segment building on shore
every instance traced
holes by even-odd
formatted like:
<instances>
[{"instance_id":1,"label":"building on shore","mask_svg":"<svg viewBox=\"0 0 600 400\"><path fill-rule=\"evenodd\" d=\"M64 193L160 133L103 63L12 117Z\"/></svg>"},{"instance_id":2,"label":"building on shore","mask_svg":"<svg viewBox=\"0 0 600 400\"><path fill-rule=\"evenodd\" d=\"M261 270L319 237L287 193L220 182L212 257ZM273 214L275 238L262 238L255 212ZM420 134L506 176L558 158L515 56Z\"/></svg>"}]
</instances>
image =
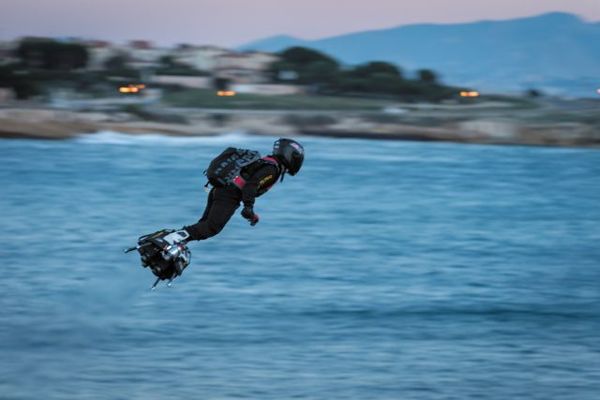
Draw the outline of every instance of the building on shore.
<instances>
[{"instance_id":1,"label":"building on shore","mask_svg":"<svg viewBox=\"0 0 600 400\"><path fill-rule=\"evenodd\" d=\"M303 92L304 88L291 85L272 84L269 75L270 64L280 59L276 55L264 52L246 52L240 53L214 46L180 45L169 54L174 63L183 64L208 74L206 77L196 76L155 75L152 82L163 84L173 84L185 87L199 89L210 89L218 87L217 81L226 82L225 87L239 93L249 93L269 95L289 95Z\"/></svg>"},{"instance_id":2,"label":"building on shore","mask_svg":"<svg viewBox=\"0 0 600 400\"><path fill-rule=\"evenodd\" d=\"M200 71L211 72L214 70L217 65L219 57L231 53L231 51L227 49L215 46L199 46L187 44L182 44L173 49L169 54L175 63L183 64Z\"/></svg>"},{"instance_id":3,"label":"building on shore","mask_svg":"<svg viewBox=\"0 0 600 400\"><path fill-rule=\"evenodd\" d=\"M264 52L238 52L217 46L182 44L172 48L159 47L147 40L134 40L124 44L117 44L104 40L90 40L70 38L62 40L78 43L86 47L88 54L86 69L92 71L127 68L139 71L140 80L151 84L164 85L174 85L194 89L216 89L220 84L237 93L250 93L268 95L289 95L304 92L304 87L292 85L273 84L269 74L271 64L279 59L277 55ZM0 41L0 65L16 62L15 51L19 47L20 40ZM13 93L4 92L0 100L6 101L13 97Z\"/></svg>"},{"instance_id":4,"label":"building on shore","mask_svg":"<svg viewBox=\"0 0 600 400\"><path fill-rule=\"evenodd\" d=\"M263 52L251 52L237 53L231 52L217 57L217 63L216 67L213 71L214 77L219 78L226 79L233 83L242 84L257 84L266 83L270 81L268 74L270 64L278 60L280 58L274 54Z\"/></svg>"},{"instance_id":5,"label":"building on shore","mask_svg":"<svg viewBox=\"0 0 600 400\"><path fill-rule=\"evenodd\" d=\"M88 50L89 54L88 69L93 70L101 70L106 68L106 64L110 59L118 56L124 59L128 67L141 70L159 67L161 58L162 57L169 54L169 49L155 46L152 42L143 40L137 40L131 41L124 45L117 45L107 41L97 40L84 42Z\"/></svg>"},{"instance_id":6,"label":"building on shore","mask_svg":"<svg viewBox=\"0 0 600 400\"><path fill-rule=\"evenodd\" d=\"M140 69L155 68L159 66L161 58L169 54L170 50L166 48L157 47L152 42L144 40L135 40L129 42L126 46L122 48L122 51L128 55L128 65L136 69Z\"/></svg>"},{"instance_id":7,"label":"building on shore","mask_svg":"<svg viewBox=\"0 0 600 400\"><path fill-rule=\"evenodd\" d=\"M176 85L182 87L193 89L210 89L214 86L212 77L206 76L192 76L170 75L152 75L151 84L170 85Z\"/></svg>"},{"instance_id":8,"label":"building on shore","mask_svg":"<svg viewBox=\"0 0 600 400\"><path fill-rule=\"evenodd\" d=\"M119 54L119 49L111 43L107 41L99 40L91 40L83 43L87 48L89 57L88 62L87 68L90 70L100 70L104 69L107 61L112 57Z\"/></svg>"}]
</instances>

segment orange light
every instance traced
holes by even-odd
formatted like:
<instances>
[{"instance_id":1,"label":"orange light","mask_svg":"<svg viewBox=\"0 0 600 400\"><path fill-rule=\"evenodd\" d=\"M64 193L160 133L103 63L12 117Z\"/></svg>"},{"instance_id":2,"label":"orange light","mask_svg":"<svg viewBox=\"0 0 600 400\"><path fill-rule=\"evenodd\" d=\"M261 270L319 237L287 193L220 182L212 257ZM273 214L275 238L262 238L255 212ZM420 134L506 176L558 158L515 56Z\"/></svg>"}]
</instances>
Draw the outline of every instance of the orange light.
<instances>
[{"instance_id":1,"label":"orange light","mask_svg":"<svg viewBox=\"0 0 600 400\"><path fill-rule=\"evenodd\" d=\"M141 84L136 85L130 84L126 86L122 86L118 89L120 93L138 93L143 89L145 88L145 85Z\"/></svg>"},{"instance_id":2,"label":"orange light","mask_svg":"<svg viewBox=\"0 0 600 400\"><path fill-rule=\"evenodd\" d=\"M480 95L480 93L476 91L461 91L460 94L461 97L479 97Z\"/></svg>"}]
</instances>

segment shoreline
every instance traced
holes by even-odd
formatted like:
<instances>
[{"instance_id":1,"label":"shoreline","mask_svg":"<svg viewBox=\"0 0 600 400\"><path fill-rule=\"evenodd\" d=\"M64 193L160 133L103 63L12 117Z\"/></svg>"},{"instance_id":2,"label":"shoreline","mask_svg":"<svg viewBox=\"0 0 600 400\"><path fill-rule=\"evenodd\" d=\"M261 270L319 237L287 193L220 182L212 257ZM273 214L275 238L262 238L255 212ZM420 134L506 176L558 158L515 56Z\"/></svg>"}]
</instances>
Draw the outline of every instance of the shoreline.
<instances>
[{"instance_id":1,"label":"shoreline","mask_svg":"<svg viewBox=\"0 0 600 400\"><path fill-rule=\"evenodd\" d=\"M339 138L354 138L380 140L433 141L464 143L508 145L528 145L600 148L600 106L594 105L584 110L577 109L569 114L563 109L546 105L531 109L500 107L496 105L482 106L477 109L445 106L410 105L394 113L366 111L324 111L296 110L289 112L282 110L223 110L158 107L146 110L138 115L122 111L79 111L54 108L42 105L17 106L0 108L0 139L37 139L58 140L105 131L112 131L127 134L155 134L186 137L203 137L220 135L236 131L257 135L284 136L309 136Z\"/></svg>"}]
</instances>

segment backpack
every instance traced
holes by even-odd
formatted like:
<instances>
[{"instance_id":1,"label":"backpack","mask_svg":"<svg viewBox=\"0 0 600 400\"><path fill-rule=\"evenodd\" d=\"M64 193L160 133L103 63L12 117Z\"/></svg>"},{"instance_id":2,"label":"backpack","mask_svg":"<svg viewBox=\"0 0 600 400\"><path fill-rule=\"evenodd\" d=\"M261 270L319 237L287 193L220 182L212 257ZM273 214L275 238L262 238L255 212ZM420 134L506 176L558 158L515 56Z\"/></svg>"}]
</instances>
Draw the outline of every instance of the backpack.
<instances>
[{"instance_id":1,"label":"backpack","mask_svg":"<svg viewBox=\"0 0 600 400\"><path fill-rule=\"evenodd\" d=\"M257 151L229 147L211 161L208 167L204 172L208 179L208 183L215 187L223 187L231 184L236 177L240 175L242 168L243 168L261 159L261 154Z\"/></svg>"}]
</instances>

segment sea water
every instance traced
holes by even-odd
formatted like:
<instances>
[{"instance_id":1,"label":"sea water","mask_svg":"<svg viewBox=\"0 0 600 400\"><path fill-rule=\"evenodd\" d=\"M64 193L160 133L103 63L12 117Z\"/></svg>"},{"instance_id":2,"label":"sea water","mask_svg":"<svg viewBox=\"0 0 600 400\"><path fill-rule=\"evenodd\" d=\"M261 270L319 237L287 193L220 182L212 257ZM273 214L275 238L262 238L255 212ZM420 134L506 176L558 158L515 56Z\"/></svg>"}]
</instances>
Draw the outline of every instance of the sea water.
<instances>
[{"instance_id":1,"label":"sea water","mask_svg":"<svg viewBox=\"0 0 600 400\"><path fill-rule=\"evenodd\" d=\"M599 399L600 395L600 156L599 150L300 138L306 149L306 163L298 176L288 177L255 203L262 221L253 228L237 214L218 237L191 244L192 263L172 287L149 291L153 276L141 267L136 253L124 254L122 249L134 245L138 236L163 228L177 228L197 221L206 201L203 172L210 159L227 146L248 147L267 154L274 139L239 135L188 139L103 133L64 141L0 140L0 260L0 398L7 399L405 399Z\"/></svg>"}]
</instances>

